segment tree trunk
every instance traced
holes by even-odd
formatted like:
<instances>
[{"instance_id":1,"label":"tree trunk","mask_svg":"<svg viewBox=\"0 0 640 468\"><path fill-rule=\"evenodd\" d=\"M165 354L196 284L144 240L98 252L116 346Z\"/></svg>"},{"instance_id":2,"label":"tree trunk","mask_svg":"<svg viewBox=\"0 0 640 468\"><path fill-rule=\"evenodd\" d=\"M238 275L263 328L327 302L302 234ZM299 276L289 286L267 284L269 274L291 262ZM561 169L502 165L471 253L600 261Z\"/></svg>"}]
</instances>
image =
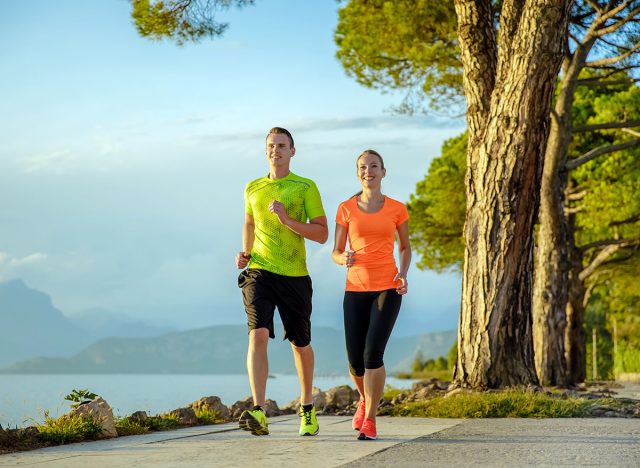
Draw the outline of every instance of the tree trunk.
<instances>
[{"instance_id":1,"label":"tree trunk","mask_svg":"<svg viewBox=\"0 0 640 468\"><path fill-rule=\"evenodd\" d=\"M569 1L547 0L527 1L520 12L520 20L514 36L507 39L511 46L497 49L511 52L507 57L500 52L497 67L500 72L491 93L489 110L484 118L473 114L482 107L478 104L487 96L475 96L468 82L471 76L478 76L477 67L484 59L477 59L469 53L474 41L473 28L480 23L482 28L492 23L491 18L482 20L472 16L471 1L457 0L458 28L464 72L463 79L468 106L467 117L469 137L467 184L467 214L464 231L466 241L461 313L458 337L458 358L454 374L455 383L459 386L478 389L537 384L533 355L531 306L533 259L533 229L538 200L543 157L548 131L548 120L553 89L562 57L562 48L566 39Z\"/></svg>"},{"instance_id":2,"label":"tree trunk","mask_svg":"<svg viewBox=\"0 0 640 468\"><path fill-rule=\"evenodd\" d=\"M539 228L537 238L535 277L533 297L533 319L534 351L537 375L542 385L566 386L571 383L567 371L567 365L565 357L565 334L567 322L566 314L569 295L569 272L571 265L569 246L574 244L573 234L569 232L568 221L564 213L565 201L565 191L568 181L568 171L565 165L567 161L572 129L571 116L577 80L595 41L593 38L588 38L576 48L563 64L563 75L552 121L549 139L546 147L542 180L539 216Z\"/></svg>"},{"instance_id":3,"label":"tree trunk","mask_svg":"<svg viewBox=\"0 0 640 468\"><path fill-rule=\"evenodd\" d=\"M571 269L569 275L569 293L566 308L567 325L565 336L565 355L567 366L567 377L570 384L584 382L586 378L586 348L584 327L585 291L584 283L580 276L583 266L582 252L575 244L573 229L573 215L570 221L570 245L569 250L571 261Z\"/></svg>"}]
</instances>

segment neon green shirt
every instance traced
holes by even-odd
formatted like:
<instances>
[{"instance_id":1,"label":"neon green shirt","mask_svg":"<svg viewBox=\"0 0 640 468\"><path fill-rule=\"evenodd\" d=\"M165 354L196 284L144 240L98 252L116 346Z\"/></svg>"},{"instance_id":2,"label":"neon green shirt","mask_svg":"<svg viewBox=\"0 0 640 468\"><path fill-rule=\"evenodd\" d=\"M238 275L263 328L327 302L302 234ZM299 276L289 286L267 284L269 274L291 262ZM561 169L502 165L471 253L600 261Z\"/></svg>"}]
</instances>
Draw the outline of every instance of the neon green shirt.
<instances>
[{"instance_id":1,"label":"neon green shirt","mask_svg":"<svg viewBox=\"0 0 640 468\"><path fill-rule=\"evenodd\" d=\"M276 215L268 211L268 206L275 199L283 204L289 217L305 224L310 219L325 215L318 189L313 181L296 175L290 172L287 176L277 180L273 180L266 176L248 183L245 189L245 211L254 218L255 236L248 268L262 269L285 276L308 276L304 238L280 223Z\"/></svg>"}]
</instances>

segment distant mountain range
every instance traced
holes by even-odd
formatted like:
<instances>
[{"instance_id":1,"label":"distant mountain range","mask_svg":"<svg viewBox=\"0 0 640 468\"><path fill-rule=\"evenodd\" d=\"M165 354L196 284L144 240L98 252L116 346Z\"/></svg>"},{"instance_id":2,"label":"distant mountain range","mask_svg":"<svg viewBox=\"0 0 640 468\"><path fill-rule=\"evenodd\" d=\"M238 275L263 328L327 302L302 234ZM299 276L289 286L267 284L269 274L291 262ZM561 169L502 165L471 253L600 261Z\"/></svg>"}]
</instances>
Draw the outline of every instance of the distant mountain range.
<instances>
[{"instance_id":1,"label":"distant mountain range","mask_svg":"<svg viewBox=\"0 0 640 468\"><path fill-rule=\"evenodd\" d=\"M131 321L104 310L94 309L69 318L53 306L51 299L47 294L28 287L21 279L0 282L0 367L22 360L29 359L39 356L69 357L101 338L112 336L142 337L157 336L173 331L174 329L150 326L141 322Z\"/></svg>"},{"instance_id":2,"label":"distant mountain range","mask_svg":"<svg viewBox=\"0 0 640 468\"><path fill-rule=\"evenodd\" d=\"M72 318L66 317L54 307L48 295L28 287L19 279L0 284L0 373L96 373L101 374L118 373L155 374L159 373L194 374L208 373L213 374L244 373L247 339L246 325L222 325L180 332L174 332L142 323L123 320L104 310L96 309ZM389 372L409 370L417 352L421 353L424 359L446 355L456 338L454 330L409 337L392 337L387 347L385 363ZM316 374L344 374L346 367L346 356L343 331L328 327L313 327L312 340L316 357ZM271 373L295 373L289 343L282 340L281 325L276 324L276 338L269 343L269 369Z\"/></svg>"},{"instance_id":3,"label":"distant mountain range","mask_svg":"<svg viewBox=\"0 0 640 468\"><path fill-rule=\"evenodd\" d=\"M229 374L246 373L245 361L247 341L245 325L222 325L182 332L177 332L154 338L111 338L98 341L70 358L39 358L17 363L2 369L0 373L87 373L100 374L119 373L152 374L165 373L188 374ZM425 359L447 354L455 339L455 331L431 333L415 337L391 338L385 356L386 368L391 371L409 370L418 350ZM344 374L347 366L343 332L332 328L318 327L312 330L312 342L316 357L315 373L320 374ZM269 343L269 372L274 373L295 373L289 343L277 338ZM282 336L282 331L276 331L277 335Z\"/></svg>"}]
</instances>

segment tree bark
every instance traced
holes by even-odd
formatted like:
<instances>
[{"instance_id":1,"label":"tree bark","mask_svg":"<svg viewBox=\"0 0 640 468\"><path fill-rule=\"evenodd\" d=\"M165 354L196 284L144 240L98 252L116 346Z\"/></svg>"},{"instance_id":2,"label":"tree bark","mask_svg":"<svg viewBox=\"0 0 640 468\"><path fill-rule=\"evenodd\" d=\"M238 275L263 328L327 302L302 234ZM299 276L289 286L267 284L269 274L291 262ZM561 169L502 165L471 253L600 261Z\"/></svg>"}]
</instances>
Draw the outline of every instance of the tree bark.
<instances>
[{"instance_id":1,"label":"tree bark","mask_svg":"<svg viewBox=\"0 0 640 468\"><path fill-rule=\"evenodd\" d=\"M535 361L538 378L542 385L567 386L570 382L565 355L565 333L567 322L566 314L569 295L569 273L571 265L568 248L574 244L573 235L569 235L569 228L564 211L565 203L565 190L568 180L568 171L565 167L572 133L571 114L578 77L585 64L588 55L595 41L588 38L584 43L580 44L563 65L563 77L561 82L544 158L544 166L541 184L538 239L536 253L536 262L533 298L533 328Z\"/></svg>"},{"instance_id":2,"label":"tree bark","mask_svg":"<svg viewBox=\"0 0 640 468\"><path fill-rule=\"evenodd\" d=\"M461 313L458 337L458 358L454 374L456 386L478 389L537 384L533 355L531 302L533 261L533 230L539 195L544 149L548 134L548 122L553 89L563 55L562 50L566 37L570 0L533 0L525 2L515 34L502 40L509 41L509 47L500 47L497 62L498 80L478 73L479 64L496 62L484 56L492 51L480 51L481 57L473 55L479 37L495 37L486 28L493 27L492 18L480 18L476 16L488 2L456 0L459 36L464 73L463 80L468 107L469 146L467 160L467 214L464 231L466 241ZM482 92L489 89L491 93L487 112L478 114L487 98ZM473 77L484 82L470 84Z\"/></svg>"},{"instance_id":3,"label":"tree bark","mask_svg":"<svg viewBox=\"0 0 640 468\"><path fill-rule=\"evenodd\" d=\"M574 216L571 216L569 222L569 252L571 263L571 268L569 274L569 288L568 300L566 304L566 317L567 323L564 340L564 347L567 370L567 380L571 385L586 381L586 348L584 327L585 291L584 283L580 276L583 266L583 255L581 249L575 245L574 228Z\"/></svg>"}]
</instances>

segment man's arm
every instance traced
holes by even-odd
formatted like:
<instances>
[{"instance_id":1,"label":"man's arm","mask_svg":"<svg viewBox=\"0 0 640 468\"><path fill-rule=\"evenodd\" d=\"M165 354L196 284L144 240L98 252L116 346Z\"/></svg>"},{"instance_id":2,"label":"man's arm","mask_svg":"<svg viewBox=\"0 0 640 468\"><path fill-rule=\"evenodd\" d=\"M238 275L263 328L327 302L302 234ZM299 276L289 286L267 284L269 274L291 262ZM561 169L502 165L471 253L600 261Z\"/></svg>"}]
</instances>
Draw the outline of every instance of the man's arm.
<instances>
[{"instance_id":1,"label":"man's arm","mask_svg":"<svg viewBox=\"0 0 640 468\"><path fill-rule=\"evenodd\" d=\"M312 219L307 223L300 222L288 217L284 206L282 203L274 200L269 204L269 211L275 214L278 218L280 223L284 225L297 234L302 236L307 239L323 244L325 243L328 237L328 229L326 216L320 216Z\"/></svg>"},{"instance_id":2,"label":"man's arm","mask_svg":"<svg viewBox=\"0 0 640 468\"><path fill-rule=\"evenodd\" d=\"M245 219L242 232L242 242L243 250L236 255L236 265L240 270L246 267L250 259L250 255L253 244L254 243L255 227L253 216L245 213Z\"/></svg>"}]
</instances>

